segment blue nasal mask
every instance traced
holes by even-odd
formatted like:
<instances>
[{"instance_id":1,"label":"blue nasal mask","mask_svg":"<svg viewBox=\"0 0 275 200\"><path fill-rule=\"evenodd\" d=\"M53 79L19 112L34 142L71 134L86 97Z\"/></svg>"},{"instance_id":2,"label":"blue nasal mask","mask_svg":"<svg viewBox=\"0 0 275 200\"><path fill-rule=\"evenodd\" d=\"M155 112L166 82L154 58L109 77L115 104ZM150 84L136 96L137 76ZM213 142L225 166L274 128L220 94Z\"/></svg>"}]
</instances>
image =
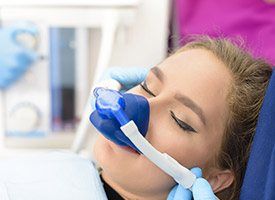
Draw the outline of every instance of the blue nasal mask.
<instances>
[{"instance_id":1,"label":"blue nasal mask","mask_svg":"<svg viewBox=\"0 0 275 200\"><path fill-rule=\"evenodd\" d=\"M124 146L129 146L138 151L138 149L121 130L120 128L131 120L136 124L140 133L145 137L148 129L149 119L149 114L150 110L148 101L142 96L129 93L125 93L123 94L117 91L103 88L96 88L94 91L94 95L96 98L95 105L96 109L90 116L90 120L93 125L108 139L119 145Z\"/></svg>"},{"instance_id":2,"label":"blue nasal mask","mask_svg":"<svg viewBox=\"0 0 275 200\"><path fill-rule=\"evenodd\" d=\"M149 117L149 104L145 97L129 93L123 94L114 90L106 89L101 87L94 90L94 95L96 99L95 105L96 109L90 116L90 121L105 137L118 145L131 147L141 153L157 166L169 175L174 178L175 181L184 187L190 189L195 181L196 177L192 172L180 164L173 158L167 154L160 152L151 145L145 138L146 133L148 129Z\"/></svg>"}]
</instances>

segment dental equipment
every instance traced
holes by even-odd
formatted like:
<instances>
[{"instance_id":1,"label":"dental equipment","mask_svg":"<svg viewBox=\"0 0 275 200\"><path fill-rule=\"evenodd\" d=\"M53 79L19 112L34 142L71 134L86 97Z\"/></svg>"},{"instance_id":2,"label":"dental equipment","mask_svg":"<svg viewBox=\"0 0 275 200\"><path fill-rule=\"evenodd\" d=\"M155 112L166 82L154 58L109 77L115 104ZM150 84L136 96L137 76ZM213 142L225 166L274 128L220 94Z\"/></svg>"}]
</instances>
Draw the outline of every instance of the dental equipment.
<instances>
[{"instance_id":1,"label":"dental equipment","mask_svg":"<svg viewBox=\"0 0 275 200\"><path fill-rule=\"evenodd\" d=\"M178 183L184 187L190 189L197 178L192 172L180 164L174 159L166 153L162 153L157 150L144 138L147 131L149 122L149 104L145 97L128 93L122 94L118 91L102 88L97 88L93 91L96 98L96 109L90 116L90 120L95 127L106 137L119 145L126 145L139 151L162 170L172 177Z\"/></svg>"}]
</instances>

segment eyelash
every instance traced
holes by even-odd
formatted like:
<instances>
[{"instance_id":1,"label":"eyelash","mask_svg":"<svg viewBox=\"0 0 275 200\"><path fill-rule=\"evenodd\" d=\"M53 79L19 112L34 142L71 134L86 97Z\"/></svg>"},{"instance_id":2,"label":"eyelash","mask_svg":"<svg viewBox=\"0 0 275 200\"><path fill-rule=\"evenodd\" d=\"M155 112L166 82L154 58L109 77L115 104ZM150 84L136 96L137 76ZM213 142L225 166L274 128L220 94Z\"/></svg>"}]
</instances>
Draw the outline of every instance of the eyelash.
<instances>
[{"instance_id":1,"label":"eyelash","mask_svg":"<svg viewBox=\"0 0 275 200\"><path fill-rule=\"evenodd\" d=\"M191 126L182 121L176 117L173 111L170 111L171 115L171 116L179 127L184 130L184 131L197 133Z\"/></svg>"},{"instance_id":2,"label":"eyelash","mask_svg":"<svg viewBox=\"0 0 275 200\"><path fill-rule=\"evenodd\" d=\"M170 111L171 116L178 126L185 131L190 132L195 132L196 134L196 131L189 125L182 121L176 117L173 111ZM151 95L155 97L156 95L151 92L148 88L146 83L144 80L144 82L140 84L140 87L146 92Z\"/></svg>"},{"instance_id":3,"label":"eyelash","mask_svg":"<svg viewBox=\"0 0 275 200\"><path fill-rule=\"evenodd\" d=\"M142 82L141 84L139 84L141 88L149 94L154 97L156 97L156 95L149 90L147 86L146 81Z\"/></svg>"}]
</instances>

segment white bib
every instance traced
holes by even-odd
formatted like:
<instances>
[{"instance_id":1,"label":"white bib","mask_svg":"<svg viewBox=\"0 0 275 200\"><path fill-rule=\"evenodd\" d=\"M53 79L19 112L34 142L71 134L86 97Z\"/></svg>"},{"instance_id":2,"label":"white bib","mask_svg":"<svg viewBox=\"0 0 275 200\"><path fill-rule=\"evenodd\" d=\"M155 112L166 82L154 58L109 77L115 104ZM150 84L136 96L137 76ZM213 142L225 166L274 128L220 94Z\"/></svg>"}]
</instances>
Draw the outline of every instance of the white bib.
<instances>
[{"instance_id":1,"label":"white bib","mask_svg":"<svg viewBox=\"0 0 275 200\"><path fill-rule=\"evenodd\" d=\"M53 152L51 153L43 154L21 158L0 160L0 199L3 200L107 200L98 172L91 162L73 154L57 152Z\"/></svg>"}]
</instances>

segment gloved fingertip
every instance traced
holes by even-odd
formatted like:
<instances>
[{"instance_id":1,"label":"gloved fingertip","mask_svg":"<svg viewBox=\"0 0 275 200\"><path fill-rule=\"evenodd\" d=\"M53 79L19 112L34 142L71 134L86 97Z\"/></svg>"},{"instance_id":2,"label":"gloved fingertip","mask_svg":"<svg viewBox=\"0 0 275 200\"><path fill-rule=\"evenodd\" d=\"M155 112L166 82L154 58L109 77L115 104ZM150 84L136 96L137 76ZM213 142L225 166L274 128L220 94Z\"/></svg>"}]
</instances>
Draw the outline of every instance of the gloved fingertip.
<instances>
[{"instance_id":1,"label":"gloved fingertip","mask_svg":"<svg viewBox=\"0 0 275 200\"><path fill-rule=\"evenodd\" d=\"M176 187L175 185L171 191L170 191L168 196L167 199L168 200L174 200L174 198L177 188L177 184Z\"/></svg>"},{"instance_id":2,"label":"gloved fingertip","mask_svg":"<svg viewBox=\"0 0 275 200\"><path fill-rule=\"evenodd\" d=\"M127 76L126 78L124 77L125 69L124 69L121 67L110 67L107 71L105 75L104 74L102 79L108 79L110 78L115 80L119 82L123 85L124 85L127 79Z\"/></svg>"},{"instance_id":3,"label":"gloved fingertip","mask_svg":"<svg viewBox=\"0 0 275 200\"><path fill-rule=\"evenodd\" d=\"M135 82L140 82L144 81L144 80L149 72L150 69L149 68L141 67L130 67L132 68L128 68L129 72L129 74L132 74L133 78L137 81Z\"/></svg>"},{"instance_id":4,"label":"gloved fingertip","mask_svg":"<svg viewBox=\"0 0 275 200\"><path fill-rule=\"evenodd\" d=\"M142 82L146 77L148 72L146 68L140 67L112 67L114 68L110 68L109 74L111 78L115 79L116 80L121 83L124 87L129 88L129 85L136 85Z\"/></svg>"},{"instance_id":5,"label":"gloved fingertip","mask_svg":"<svg viewBox=\"0 0 275 200\"><path fill-rule=\"evenodd\" d=\"M17 54L18 63L26 68L28 68L32 63L38 59L38 54L34 51L28 49L22 48L21 52Z\"/></svg>"},{"instance_id":6,"label":"gloved fingertip","mask_svg":"<svg viewBox=\"0 0 275 200\"><path fill-rule=\"evenodd\" d=\"M29 57L32 62L36 61L38 59L38 55L37 52L30 50L28 52Z\"/></svg>"},{"instance_id":7,"label":"gloved fingertip","mask_svg":"<svg viewBox=\"0 0 275 200\"><path fill-rule=\"evenodd\" d=\"M177 185L173 187L173 188L170 192L168 196L167 200L191 200L192 198L192 194L190 190L186 189L180 185L177 184Z\"/></svg>"},{"instance_id":8,"label":"gloved fingertip","mask_svg":"<svg viewBox=\"0 0 275 200\"><path fill-rule=\"evenodd\" d=\"M150 70L150 68L142 68L142 75L146 77L148 74Z\"/></svg>"},{"instance_id":9,"label":"gloved fingertip","mask_svg":"<svg viewBox=\"0 0 275 200\"><path fill-rule=\"evenodd\" d=\"M202 171L199 167L195 167L191 169L191 172L195 174L197 178L202 177Z\"/></svg>"},{"instance_id":10,"label":"gloved fingertip","mask_svg":"<svg viewBox=\"0 0 275 200\"><path fill-rule=\"evenodd\" d=\"M201 200L205 199L210 200L216 200L215 195L212 190L211 186L208 182L208 181L203 178L198 178L194 184L192 188L193 194L195 200Z\"/></svg>"},{"instance_id":11,"label":"gloved fingertip","mask_svg":"<svg viewBox=\"0 0 275 200\"><path fill-rule=\"evenodd\" d=\"M187 200L191 200L192 198L192 194L190 190L189 189L185 189L185 188L179 185L177 188L174 198L174 200L183 200L181 199Z\"/></svg>"}]
</instances>

